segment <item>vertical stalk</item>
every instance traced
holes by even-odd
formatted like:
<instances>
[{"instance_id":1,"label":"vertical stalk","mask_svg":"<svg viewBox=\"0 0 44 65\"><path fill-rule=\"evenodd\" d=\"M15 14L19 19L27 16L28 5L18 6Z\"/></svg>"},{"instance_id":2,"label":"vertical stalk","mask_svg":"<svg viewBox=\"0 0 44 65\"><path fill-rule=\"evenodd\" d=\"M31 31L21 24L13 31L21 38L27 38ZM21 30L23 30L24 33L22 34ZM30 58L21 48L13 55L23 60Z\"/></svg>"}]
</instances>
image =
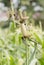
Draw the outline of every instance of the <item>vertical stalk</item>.
<instances>
[{"instance_id":1,"label":"vertical stalk","mask_svg":"<svg viewBox=\"0 0 44 65\"><path fill-rule=\"evenodd\" d=\"M13 5L12 0L10 0L11 8L11 13L13 22L15 22L14 17L14 9Z\"/></svg>"},{"instance_id":2,"label":"vertical stalk","mask_svg":"<svg viewBox=\"0 0 44 65\"><path fill-rule=\"evenodd\" d=\"M27 38L23 38L23 43L25 44L26 54L26 58L25 65L29 65L29 61L28 63L29 59L29 46L27 44Z\"/></svg>"},{"instance_id":3,"label":"vertical stalk","mask_svg":"<svg viewBox=\"0 0 44 65\"><path fill-rule=\"evenodd\" d=\"M34 50L29 60L29 64L30 64L34 57L36 51L37 45L35 42Z\"/></svg>"},{"instance_id":4,"label":"vertical stalk","mask_svg":"<svg viewBox=\"0 0 44 65\"><path fill-rule=\"evenodd\" d=\"M26 65L29 65L29 47L30 46L26 45ZM27 38L26 41L27 45L28 43L27 42Z\"/></svg>"},{"instance_id":5,"label":"vertical stalk","mask_svg":"<svg viewBox=\"0 0 44 65\"><path fill-rule=\"evenodd\" d=\"M26 65L29 65L28 61L29 57L29 52L28 54L29 50L29 49L27 45L26 46Z\"/></svg>"},{"instance_id":6,"label":"vertical stalk","mask_svg":"<svg viewBox=\"0 0 44 65\"><path fill-rule=\"evenodd\" d=\"M40 20L39 23L41 31L42 31L42 24Z\"/></svg>"}]
</instances>

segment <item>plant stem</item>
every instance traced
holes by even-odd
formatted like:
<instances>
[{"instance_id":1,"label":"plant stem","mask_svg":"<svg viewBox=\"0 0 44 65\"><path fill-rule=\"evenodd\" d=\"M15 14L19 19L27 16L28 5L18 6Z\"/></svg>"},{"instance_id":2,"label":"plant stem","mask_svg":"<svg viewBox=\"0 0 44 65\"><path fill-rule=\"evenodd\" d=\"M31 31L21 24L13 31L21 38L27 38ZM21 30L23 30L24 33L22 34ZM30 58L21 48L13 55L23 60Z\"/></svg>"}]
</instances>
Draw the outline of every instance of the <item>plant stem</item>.
<instances>
[{"instance_id":1,"label":"plant stem","mask_svg":"<svg viewBox=\"0 0 44 65\"><path fill-rule=\"evenodd\" d=\"M29 65L33 59L34 56L36 51L37 45L35 42L34 50L29 60Z\"/></svg>"},{"instance_id":2,"label":"plant stem","mask_svg":"<svg viewBox=\"0 0 44 65\"><path fill-rule=\"evenodd\" d=\"M26 65L28 65L28 57L29 59L28 54L29 50L28 52L29 49L27 45L26 46Z\"/></svg>"},{"instance_id":3,"label":"plant stem","mask_svg":"<svg viewBox=\"0 0 44 65\"><path fill-rule=\"evenodd\" d=\"M41 21L39 21L39 25L42 32L42 25Z\"/></svg>"},{"instance_id":4,"label":"plant stem","mask_svg":"<svg viewBox=\"0 0 44 65\"><path fill-rule=\"evenodd\" d=\"M15 22L14 17L14 9L13 5L12 0L10 0L11 8L11 13L13 22Z\"/></svg>"},{"instance_id":5,"label":"plant stem","mask_svg":"<svg viewBox=\"0 0 44 65\"><path fill-rule=\"evenodd\" d=\"M27 38L23 38L23 43L25 44L26 52L26 60L25 65L29 65L29 61L28 63L29 57L29 46L27 44Z\"/></svg>"}]
</instances>

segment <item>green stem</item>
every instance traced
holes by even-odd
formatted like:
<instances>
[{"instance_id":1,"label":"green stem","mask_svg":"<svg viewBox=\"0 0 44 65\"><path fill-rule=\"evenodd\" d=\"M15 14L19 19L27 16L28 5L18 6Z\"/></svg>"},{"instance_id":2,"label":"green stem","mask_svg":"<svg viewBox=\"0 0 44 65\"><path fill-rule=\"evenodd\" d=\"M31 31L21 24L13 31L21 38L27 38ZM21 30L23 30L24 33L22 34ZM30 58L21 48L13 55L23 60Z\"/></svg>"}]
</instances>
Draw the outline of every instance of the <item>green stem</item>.
<instances>
[{"instance_id":1,"label":"green stem","mask_svg":"<svg viewBox=\"0 0 44 65\"><path fill-rule=\"evenodd\" d=\"M29 57L29 46L27 44L27 39L25 38L23 38L23 43L25 44L26 52L26 60L25 65L29 65L29 61L28 63Z\"/></svg>"},{"instance_id":2,"label":"green stem","mask_svg":"<svg viewBox=\"0 0 44 65\"><path fill-rule=\"evenodd\" d=\"M11 8L11 13L13 22L15 22L14 17L14 9L13 5L12 0L10 0Z\"/></svg>"},{"instance_id":3,"label":"green stem","mask_svg":"<svg viewBox=\"0 0 44 65\"><path fill-rule=\"evenodd\" d=\"M26 46L26 65L29 65L33 59L34 56L36 51L37 46L37 42L34 40L28 38L28 40L34 42L35 46L34 45L34 50L29 60L29 44L28 46L27 41L24 37L23 40L23 41Z\"/></svg>"},{"instance_id":4,"label":"green stem","mask_svg":"<svg viewBox=\"0 0 44 65\"><path fill-rule=\"evenodd\" d=\"M26 65L28 65L28 54L29 50L28 52L28 46L26 46Z\"/></svg>"},{"instance_id":5,"label":"green stem","mask_svg":"<svg viewBox=\"0 0 44 65\"><path fill-rule=\"evenodd\" d=\"M29 60L29 64L30 64L34 57L36 51L37 45L35 42L34 50Z\"/></svg>"}]
</instances>

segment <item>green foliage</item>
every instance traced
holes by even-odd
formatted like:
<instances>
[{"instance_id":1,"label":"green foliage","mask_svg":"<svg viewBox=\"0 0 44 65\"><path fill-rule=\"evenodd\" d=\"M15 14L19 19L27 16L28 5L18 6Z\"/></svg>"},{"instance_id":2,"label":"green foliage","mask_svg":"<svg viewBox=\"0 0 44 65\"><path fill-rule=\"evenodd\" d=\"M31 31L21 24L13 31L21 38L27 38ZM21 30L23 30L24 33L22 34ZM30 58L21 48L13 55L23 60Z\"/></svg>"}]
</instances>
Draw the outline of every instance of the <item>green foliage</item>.
<instances>
[{"instance_id":1,"label":"green foliage","mask_svg":"<svg viewBox=\"0 0 44 65\"><path fill-rule=\"evenodd\" d=\"M32 25L31 26L28 24L29 23L28 21L30 20L28 20L27 22L25 22L27 26L26 30L28 29L30 31L28 32L31 35L32 34L32 37L30 35L29 38L23 38L23 34L22 33L20 25L17 27L16 23L14 21L10 22L10 26L7 28L6 29L0 29L0 65L25 65L26 64L26 65L36 65L36 63L39 63L37 65L40 64L40 65L44 65L44 34L43 34L43 31L40 30L40 28L37 28L35 26L32 26ZM29 6L29 2L27 2L27 0L22 0L21 2L22 2L22 3L24 5L24 4L26 5ZM10 6L9 0L7 1L7 0L4 0L5 3L5 5ZM32 15L32 11L31 10L30 17ZM35 58L37 61L36 62L35 61L34 62L33 61ZM33 22L33 19L31 18L31 20ZM35 63L35 64L33 64L33 63ZM28 13L29 16L29 13ZM28 26L29 26L29 29ZM28 0L29 1L29 0ZM43 0L42 0L43 1ZM25 1L26 1L26 2ZM7 2L8 2L8 3ZM7 4L6 3L7 3ZM29 10L28 10L29 11ZM27 23L28 22L28 23ZM33 62L33 63L32 62ZM32 63L32 64L31 64Z\"/></svg>"},{"instance_id":2,"label":"green foliage","mask_svg":"<svg viewBox=\"0 0 44 65\"><path fill-rule=\"evenodd\" d=\"M15 28L12 26L13 24L12 23L11 28L9 27L7 30L6 29L4 30L4 34L3 34L3 30L0 30L1 35L0 35L0 65L17 65L17 64L20 65L21 64L23 65L23 63L25 63L25 60L26 60L26 49L27 48L26 45L23 43L23 40L22 40L22 34L20 30L20 28L16 28L16 27ZM42 46L42 48L39 48L39 46L37 47L37 50L40 50L41 49L42 50L42 53L41 53L42 57L38 59L37 57L38 61L40 62L41 65L44 65L44 53L43 53L43 49L44 49L44 39L41 33L41 35L34 31L34 33L32 32L33 33L33 37L36 41L38 45L41 45ZM33 45L33 42L28 40L25 42L31 46L29 48L30 48L30 50L28 49L28 52L29 52L29 57L27 59L30 61L29 59L31 58L33 52L32 49L34 49L34 45ZM22 59L21 62L17 60L20 60L20 57ZM13 30L10 29L13 27ZM39 51L37 51L37 54L38 54ZM15 30L14 32L13 30ZM35 54L34 55L35 56ZM34 57L33 58L34 59ZM23 60L23 62L22 61ZM31 60L31 61L33 61ZM31 31L32 31L32 30ZM39 36L40 35L40 36ZM40 37L41 36L41 37ZM34 43L35 44L35 43ZM38 56L38 55L37 55ZM19 64L18 63L19 63Z\"/></svg>"},{"instance_id":3,"label":"green foliage","mask_svg":"<svg viewBox=\"0 0 44 65\"><path fill-rule=\"evenodd\" d=\"M42 45L42 48L44 48L44 40L43 36L39 34L38 36L38 34L34 32L34 35L37 42Z\"/></svg>"}]
</instances>

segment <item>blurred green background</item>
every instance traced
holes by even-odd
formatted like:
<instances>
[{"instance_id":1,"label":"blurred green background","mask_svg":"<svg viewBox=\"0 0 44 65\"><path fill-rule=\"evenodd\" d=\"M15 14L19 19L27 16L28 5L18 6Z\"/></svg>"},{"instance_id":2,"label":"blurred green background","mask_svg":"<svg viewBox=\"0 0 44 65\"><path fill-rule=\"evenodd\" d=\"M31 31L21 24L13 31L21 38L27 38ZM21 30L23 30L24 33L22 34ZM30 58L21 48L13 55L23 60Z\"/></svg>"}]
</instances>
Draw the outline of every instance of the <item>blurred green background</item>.
<instances>
[{"instance_id":1,"label":"blurred green background","mask_svg":"<svg viewBox=\"0 0 44 65\"><path fill-rule=\"evenodd\" d=\"M44 65L44 0L0 0L0 65ZM27 39L24 38L23 40L23 35L21 29L21 27L19 21L19 15L20 17L19 12L20 14L19 9L22 13L23 11L24 17L26 13L26 17L27 16L30 18L27 20L25 20L24 25L27 27L25 27L28 32L31 36L29 36L29 39L25 38ZM14 20L13 21L12 14L14 16ZM22 31L25 33L27 32ZM13 11L12 10L14 10L14 14ZM22 21L21 18L20 20ZM28 40L31 39L33 40ZM12 6L11 4L12 2Z\"/></svg>"}]
</instances>

